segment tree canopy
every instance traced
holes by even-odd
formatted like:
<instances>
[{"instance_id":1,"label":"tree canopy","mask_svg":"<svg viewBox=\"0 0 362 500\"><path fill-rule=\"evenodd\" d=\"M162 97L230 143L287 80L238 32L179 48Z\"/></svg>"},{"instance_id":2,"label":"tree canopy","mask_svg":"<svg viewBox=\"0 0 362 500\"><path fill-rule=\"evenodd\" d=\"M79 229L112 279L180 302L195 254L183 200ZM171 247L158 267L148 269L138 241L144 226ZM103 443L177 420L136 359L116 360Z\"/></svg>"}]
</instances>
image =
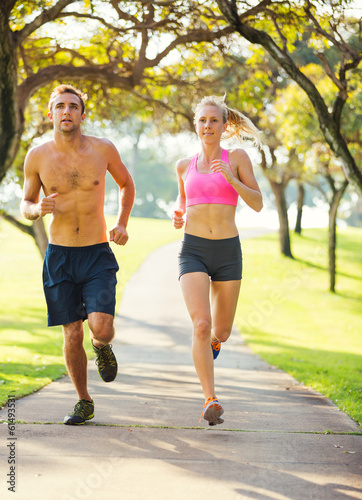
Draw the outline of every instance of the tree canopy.
<instances>
[{"instance_id":1,"label":"tree canopy","mask_svg":"<svg viewBox=\"0 0 362 500\"><path fill-rule=\"evenodd\" d=\"M230 27L217 26L218 16L197 2L181 2L165 1L161 2L100 0L85 1L69 0L31 0L25 1L5 0L0 3L0 79L2 83L0 90L0 182L14 161L24 130L24 115L30 98L36 91L53 82L63 80L86 83L96 92L101 88L106 92L116 89L142 94L144 88L153 85L159 87L175 84L175 77L167 72L167 64L162 65L175 49L202 42L214 43L232 31ZM171 109L166 100L162 100L163 109Z\"/></svg>"},{"instance_id":2,"label":"tree canopy","mask_svg":"<svg viewBox=\"0 0 362 500\"><path fill-rule=\"evenodd\" d=\"M200 2L189 0L166 1L119 0L2 0L0 7L0 152L0 182L14 161L24 132L25 120L31 96L38 96L52 83L65 81L80 82L90 95L90 112L114 115L115 109L109 105L118 96L118 103L125 99L121 112L139 112L135 98L144 101L143 111L147 112L147 102L154 113L154 103L159 104L165 123L176 129L186 123L192 126L192 113L190 109L190 94L211 90L210 80L219 78L220 83L228 78L224 57L233 58L232 64L243 65L243 57L239 58L240 42L253 45L256 59L260 47L260 57L272 59L280 79L290 78L306 93L316 116L324 139L341 163L347 178L362 191L362 171L357 165L354 145L348 143L345 131L351 121L344 118L350 108L357 109L353 101L356 97L356 82L360 81L361 50L358 44L360 23L344 13L349 0L342 0L332 3L326 0L263 0L252 5L245 0L204 0ZM330 101L303 68L308 57L311 63L317 62L334 89L334 100ZM269 76L262 71L255 71L256 86L268 84ZM29 136L39 133L31 120L26 130ZM255 94L254 107L256 111L264 105ZM356 127L360 129L361 116L355 113ZM250 79L243 89L252 93ZM243 83L238 81L237 91L242 92ZM131 100L125 96L132 94L135 99ZM38 120L41 128L47 125Z\"/></svg>"},{"instance_id":3,"label":"tree canopy","mask_svg":"<svg viewBox=\"0 0 362 500\"><path fill-rule=\"evenodd\" d=\"M293 80L304 90L311 102L319 120L319 124L325 140L342 164L346 177L362 191L362 172L351 153L343 133L341 120L343 111L353 89L353 76L357 71L362 58L361 46L357 44L361 27L360 21L346 16L345 9L350 2L345 0L332 3L324 0L287 0L283 1L263 0L252 8L245 9L246 3L242 0L217 0L218 6L233 29L249 42L262 46L288 75ZM298 42L304 42L321 62L324 72L335 86L335 98L333 104L329 106L315 84L301 69L298 64L298 57L293 57ZM332 59L330 47L334 49Z\"/></svg>"}]
</instances>

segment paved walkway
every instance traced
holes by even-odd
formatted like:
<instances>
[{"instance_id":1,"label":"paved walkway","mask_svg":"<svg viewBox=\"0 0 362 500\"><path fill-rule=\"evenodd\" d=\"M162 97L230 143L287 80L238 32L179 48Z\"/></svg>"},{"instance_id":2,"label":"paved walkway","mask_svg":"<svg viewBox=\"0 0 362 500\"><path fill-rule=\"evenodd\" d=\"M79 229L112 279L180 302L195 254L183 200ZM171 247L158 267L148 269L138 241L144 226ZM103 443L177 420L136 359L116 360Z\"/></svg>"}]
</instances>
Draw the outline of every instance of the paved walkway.
<instances>
[{"instance_id":1,"label":"paved walkway","mask_svg":"<svg viewBox=\"0 0 362 500\"><path fill-rule=\"evenodd\" d=\"M61 423L64 416L75 403L75 392L67 376L33 395L16 402L16 418L25 423L17 424L15 432L16 474L16 495L7 491L8 460L10 452L7 425L0 425L0 498L16 498L22 500L80 500L84 499L159 500L193 500L207 498L269 500L339 500L362 499L362 435L351 435L359 431L358 426L327 399L308 389L286 374L269 366L247 348L235 331L216 361L217 392L225 410L225 423L210 429L199 422L203 401L200 386L193 367L190 348L191 326L177 280L176 258L180 242L162 247L149 256L127 285L117 319L114 348L119 364L119 374L114 382L106 384L101 381L93 361L89 362L89 383L96 407L96 417L82 427L69 427ZM6 419L6 408L0 412L0 419Z\"/></svg>"}]
</instances>

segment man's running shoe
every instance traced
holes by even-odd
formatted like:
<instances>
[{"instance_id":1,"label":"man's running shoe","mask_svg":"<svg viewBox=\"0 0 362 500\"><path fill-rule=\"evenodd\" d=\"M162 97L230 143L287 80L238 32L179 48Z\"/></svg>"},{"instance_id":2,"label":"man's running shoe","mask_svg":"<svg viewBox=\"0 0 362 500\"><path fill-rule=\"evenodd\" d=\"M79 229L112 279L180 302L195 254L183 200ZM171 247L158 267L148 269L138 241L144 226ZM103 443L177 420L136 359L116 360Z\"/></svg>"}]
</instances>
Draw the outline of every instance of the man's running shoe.
<instances>
[{"instance_id":1,"label":"man's running shoe","mask_svg":"<svg viewBox=\"0 0 362 500\"><path fill-rule=\"evenodd\" d=\"M213 356L214 360L217 358L220 352L221 344L218 340L214 341L210 340L211 344L212 352L213 352Z\"/></svg>"},{"instance_id":2,"label":"man's running shoe","mask_svg":"<svg viewBox=\"0 0 362 500\"><path fill-rule=\"evenodd\" d=\"M63 423L67 425L80 425L84 424L86 420L91 420L94 416L94 404L93 400L89 401L84 399L80 399L76 404L72 412L65 416Z\"/></svg>"},{"instance_id":3,"label":"man's running shoe","mask_svg":"<svg viewBox=\"0 0 362 500\"><path fill-rule=\"evenodd\" d=\"M95 362L98 367L99 374L103 381L108 382L113 381L116 377L118 369L117 361L115 356L112 350L111 344L107 344L100 348L95 347L92 342L93 349L96 355L96 359Z\"/></svg>"},{"instance_id":4,"label":"man's running shoe","mask_svg":"<svg viewBox=\"0 0 362 500\"><path fill-rule=\"evenodd\" d=\"M220 417L224 412L223 408L219 403L217 399L211 397L207 399L204 408L200 418L200 423L203 418L208 421L210 426L212 426L223 423L225 421Z\"/></svg>"}]
</instances>

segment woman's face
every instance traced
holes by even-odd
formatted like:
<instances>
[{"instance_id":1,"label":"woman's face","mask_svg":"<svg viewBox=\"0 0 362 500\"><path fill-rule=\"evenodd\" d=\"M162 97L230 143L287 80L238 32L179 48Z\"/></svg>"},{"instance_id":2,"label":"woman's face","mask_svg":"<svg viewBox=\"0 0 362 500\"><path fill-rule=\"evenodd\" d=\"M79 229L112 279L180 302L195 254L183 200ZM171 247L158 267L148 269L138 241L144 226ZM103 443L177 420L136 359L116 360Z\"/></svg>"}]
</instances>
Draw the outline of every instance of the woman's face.
<instances>
[{"instance_id":1,"label":"woman's face","mask_svg":"<svg viewBox=\"0 0 362 500\"><path fill-rule=\"evenodd\" d=\"M217 106L211 105L205 105L200 108L196 115L195 123L195 127L197 134L201 141L206 141L207 143L216 141L219 142L222 134L225 130L226 126L223 122L222 116L222 112Z\"/></svg>"}]
</instances>

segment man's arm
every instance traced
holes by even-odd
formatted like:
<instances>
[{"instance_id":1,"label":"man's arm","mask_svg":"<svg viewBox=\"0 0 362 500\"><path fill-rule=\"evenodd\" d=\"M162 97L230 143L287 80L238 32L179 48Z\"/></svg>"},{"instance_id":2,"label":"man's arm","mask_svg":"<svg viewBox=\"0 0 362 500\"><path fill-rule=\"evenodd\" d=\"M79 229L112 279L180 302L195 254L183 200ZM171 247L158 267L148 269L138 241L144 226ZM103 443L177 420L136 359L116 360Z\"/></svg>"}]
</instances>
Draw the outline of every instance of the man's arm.
<instances>
[{"instance_id":1,"label":"man's arm","mask_svg":"<svg viewBox=\"0 0 362 500\"><path fill-rule=\"evenodd\" d=\"M128 240L128 234L126 229L131 211L134 203L135 193L135 187L134 182L124 163L123 163L115 146L111 143L109 143L109 155L108 170L119 187L119 211L116 224L110 231L110 241L114 241L116 244L125 245Z\"/></svg>"},{"instance_id":2,"label":"man's arm","mask_svg":"<svg viewBox=\"0 0 362 500\"><path fill-rule=\"evenodd\" d=\"M36 220L40 217L43 217L47 214L53 212L55 204L55 199L58 195L58 193L54 193L48 197L44 197L39 203L40 192L42 186L37 167L37 155L35 150L31 150L26 157L24 165L24 175L25 175L23 191L23 197L20 206L21 214L27 219L32 220Z\"/></svg>"}]
</instances>

